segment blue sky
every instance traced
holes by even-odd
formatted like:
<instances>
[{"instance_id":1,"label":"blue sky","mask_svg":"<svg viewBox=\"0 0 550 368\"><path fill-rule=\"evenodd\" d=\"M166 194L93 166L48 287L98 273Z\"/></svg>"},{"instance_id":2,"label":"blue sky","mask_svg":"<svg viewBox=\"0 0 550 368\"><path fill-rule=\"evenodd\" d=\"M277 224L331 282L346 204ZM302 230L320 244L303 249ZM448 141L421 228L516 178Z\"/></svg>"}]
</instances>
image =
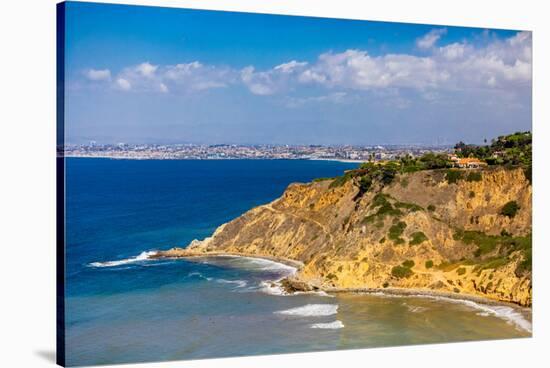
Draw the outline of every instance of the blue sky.
<instances>
[{"instance_id":1,"label":"blue sky","mask_svg":"<svg viewBox=\"0 0 550 368\"><path fill-rule=\"evenodd\" d=\"M68 2L66 16L66 142L85 143L91 140L106 143L239 143L310 144L450 144L460 140L477 143L500 134L531 129L531 36L529 32L267 15Z\"/></svg>"}]
</instances>

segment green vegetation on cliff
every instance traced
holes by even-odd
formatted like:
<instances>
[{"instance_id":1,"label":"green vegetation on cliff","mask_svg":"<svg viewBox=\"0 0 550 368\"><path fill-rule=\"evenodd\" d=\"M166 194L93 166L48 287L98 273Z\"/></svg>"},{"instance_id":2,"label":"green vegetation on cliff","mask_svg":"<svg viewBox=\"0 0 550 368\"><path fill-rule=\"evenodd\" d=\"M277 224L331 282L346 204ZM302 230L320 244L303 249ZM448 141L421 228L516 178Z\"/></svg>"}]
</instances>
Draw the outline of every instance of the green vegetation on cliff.
<instances>
[{"instance_id":1,"label":"green vegetation on cliff","mask_svg":"<svg viewBox=\"0 0 550 368\"><path fill-rule=\"evenodd\" d=\"M410 245L417 245L422 243L428 240L427 236L421 231L418 231L411 234L411 238L409 242Z\"/></svg>"},{"instance_id":2,"label":"green vegetation on cliff","mask_svg":"<svg viewBox=\"0 0 550 368\"><path fill-rule=\"evenodd\" d=\"M509 165L531 167L532 159L532 132L515 132L517 133L498 137L497 139L493 139L490 145L471 145L460 142L455 145L455 151L459 157L474 157L484 161L491 165Z\"/></svg>"},{"instance_id":3,"label":"green vegetation on cliff","mask_svg":"<svg viewBox=\"0 0 550 368\"><path fill-rule=\"evenodd\" d=\"M519 206L516 201L508 201L502 208L500 212L501 215L506 216L510 218L513 218L516 214L519 209Z\"/></svg>"},{"instance_id":4,"label":"green vegetation on cliff","mask_svg":"<svg viewBox=\"0 0 550 368\"><path fill-rule=\"evenodd\" d=\"M482 180L482 172L474 171L464 175L462 170L452 169L454 163L447 154L428 152L416 158L407 154L396 159L382 162L365 162L357 169L347 171L344 175L334 178L320 178L315 181L333 180L329 187L333 188L341 186L350 180L355 179L359 189L358 198L371 189L376 182L382 186L390 184L398 174L404 174L424 170L447 169L445 178L449 184L454 184L463 179L469 182L477 182ZM518 132L513 134L499 137L492 141L491 145L480 146L476 145L470 145L460 142L455 145L455 154L459 157L464 157L476 158L491 165L519 166L523 167L525 175L529 181L531 180L532 164L532 137L531 132ZM400 182L403 187L408 186L408 181L404 177Z\"/></svg>"},{"instance_id":5,"label":"green vegetation on cliff","mask_svg":"<svg viewBox=\"0 0 550 368\"><path fill-rule=\"evenodd\" d=\"M393 240L395 244L401 244L405 242L401 237L401 236L407 226L406 222L400 221L393 225L389 228L388 237L389 239Z\"/></svg>"},{"instance_id":6,"label":"green vegetation on cliff","mask_svg":"<svg viewBox=\"0 0 550 368\"><path fill-rule=\"evenodd\" d=\"M514 260L510 257L513 252L519 252L522 258L521 262L515 272L521 274L531 271L532 235L514 237L506 233L505 235L488 235L478 231L469 231L457 230L453 236L454 240L461 241L467 245L474 245L478 247L474 254L474 258L467 261L471 264L478 264L477 269L497 268L507 264Z\"/></svg>"}]
</instances>

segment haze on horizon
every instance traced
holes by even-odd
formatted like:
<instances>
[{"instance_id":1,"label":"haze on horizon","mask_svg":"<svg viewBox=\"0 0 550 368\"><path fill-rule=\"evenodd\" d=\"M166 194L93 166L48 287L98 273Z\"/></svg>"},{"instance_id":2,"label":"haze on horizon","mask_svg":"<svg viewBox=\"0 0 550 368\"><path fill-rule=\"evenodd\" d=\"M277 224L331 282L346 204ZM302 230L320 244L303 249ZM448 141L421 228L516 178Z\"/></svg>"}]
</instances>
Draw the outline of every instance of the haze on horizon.
<instances>
[{"instance_id":1,"label":"haze on horizon","mask_svg":"<svg viewBox=\"0 0 550 368\"><path fill-rule=\"evenodd\" d=\"M300 17L70 2L66 6L65 93L65 143L119 143L288 144L354 145L399 144L449 145L460 141L480 143L500 135L532 129L532 43L531 32Z\"/></svg>"}]
</instances>

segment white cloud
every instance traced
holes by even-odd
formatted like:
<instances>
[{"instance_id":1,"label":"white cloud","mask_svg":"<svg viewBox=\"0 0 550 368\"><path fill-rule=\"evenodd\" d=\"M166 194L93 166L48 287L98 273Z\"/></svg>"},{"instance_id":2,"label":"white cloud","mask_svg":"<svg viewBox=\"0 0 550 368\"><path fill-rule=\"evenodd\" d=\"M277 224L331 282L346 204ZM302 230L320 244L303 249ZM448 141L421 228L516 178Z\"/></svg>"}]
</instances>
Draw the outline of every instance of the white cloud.
<instances>
[{"instance_id":1,"label":"white cloud","mask_svg":"<svg viewBox=\"0 0 550 368\"><path fill-rule=\"evenodd\" d=\"M318 62L298 76L301 83L315 83L331 87L365 90L374 88L397 87L424 88L436 85L449 77L446 72L437 69L435 61L427 57L419 57L403 54L389 54L384 56L372 57L365 51L359 50L348 50L341 53L327 53L320 55Z\"/></svg>"},{"instance_id":2,"label":"white cloud","mask_svg":"<svg viewBox=\"0 0 550 368\"><path fill-rule=\"evenodd\" d=\"M445 58L449 60L455 60L463 57L467 51L468 47L466 44L458 43L454 43L444 47L440 47L439 49L439 53Z\"/></svg>"},{"instance_id":3,"label":"white cloud","mask_svg":"<svg viewBox=\"0 0 550 368\"><path fill-rule=\"evenodd\" d=\"M425 35L417 40L416 44L418 48L423 49L429 49L433 47L441 37L442 35L446 34L447 30L444 28L440 28L442 29L434 29L429 32Z\"/></svg>"},{"instance_id":4,"label":"white cloud","mask_svg":"<svg viewBox=\"0 0 550 368\"><path fill-rule=\"evenodd\" d=\"M206 90L224 88L233 83L237 80L237 72L229 68L225 67L205 65L197 61L187 63L182 63L174 65L169 65L162 68L158 73L163 82L176 91L202 91Z\"/></svg>"},{"instance_id":5,"label":"white cloud","mask_svg":"<svg viewBox=\"0 0 550 368\"><path fill-rule=\"evenodd\" d=\"M125 68L113 77L113 86L120 90L146 91L178 94L193 93L239 85L246 87L253 94L263 96L278 94L290 95L305 88L317 88L319 96L329 96L337 91L351 95L351 91L388 91L392 89L407 89L419 92L419 97L427 101L438 92L449 91L496 90L509 92L518 96L531 86L531 32L520 32L509 38L501 40L493 40L482 47L465 42L453 43L439 47L434 46L446 29L435 29L417 41L426 49L426 54L421 56L403 53L399 54L386 54L374 56L365 50L353 49L340 52L325 52L311 63L293 60L265 70L257 70L253 65L240 69L223 66L209 65L196 61L171 65L156 65L146 62ZM108 69L102 70L89 69L86 73L86 78L94 80L111 80L111 73ZM303 100L307 102L329 101L320 97Z\"/></svg>"},{"instance_id":6,"label":"white cloud","mask_svg":"<svg viewBox=\"0 0 550 368\"><path fill-rule=\"evenodd\" d=\"M97 69L99 70L94 69L90 69L86 71L85 70L85 75L89 80L96 81L109 81L111 78L111 73L109 69Z\"/></svg>"},{"instance_id":7,"label":"white cloud","mask_svg":"<svg viewBox=\"0 0 550 368\"><path fill-rule=\"evenodd\" d=\"M298 81L302 83L317 84L332 88L339 88L363 90L387 88L409 88L421 90L430 89L465 90L476 88L496 88L511 89L528 86L531 82L531 34L522 32L504 41L495 41L484 48L477 48L465 43L455 43L436 49L428 56L417 56L405 54L388 54L374 57L362 50L349 50L339 53L327 53L320 55L317 62L301 72Z\"/></svg>"},{"instance_id":8,"label":"white cloud","mask_svg":"<svg viewBox=\"0 0 550 368\"><path fill-rule=\"evenodd\" d=\"M269 72L256 72L253 66L249 66L242 69L241 74L241 78L243 82L249 89L253 94L260 95L270 95L275 93L275 86Z\"/></svg>"},{"instance_id":9,"label":"white cloud","mask_svg":"<svg viewBox=\"0 0 550 368\"><path fill-rule=\"evenodd\" d=\"M204 67L199 61L193 61L195 62L177 64L173 66L168 66L166 71L165 76L168 79L174 80L178 80L190 75L194 72Z\"/></svg>"},{"instance_id":10,"label":"white cloud","mask_svg":"<svg viewBox=\"0 0 550 368\"><path fill-rule=\"evenodd\" d=\"M254 66L249 66L241 70L241 80L249 89L253 94L262 95L269 95L280 92L286 91L294 85L299 73L309 64L306 62L298 62L292 59L292 61L278 65L273 68L266 71L255 71Z\"/></svg>"},{"instance_id":11,"label":"white cloud","mask_svg":"<svg viewBox=\"0 0 550 368\"><path fill-rule=\"evenodd\" d=\"M188 63L182 63L174 65L159 66L146 62L136 65L124 68L116 77L114 85L117 89L126 90L143 91L169 93L167 92L184 93L192 91L201 91L205 90L225 87L237 79L237 72L228 68L209 66L204 65L199 62L196 61Z\"/></svg>"},{"instance_id":12,"label":"white cloud","mask_svg":"<svg viewBox=\"0 0 550 368\"><path fill-rule=\"evenodd\" d=\"M145 62L135 67L136 72L140 73L143 76L148 78L152 78L153 77L155 72L158 68L158 66L153 65L148 62Z\"/></svg>"},{"instance_id":13,"label":"white cloud","mask_svg":"<svg viewBox=\"0 0 550 368\"><path fill-rule=\"evenodd\" d=\"M306 66L309 63L305 62L298 62L295 60L289 61L291 62L281 64L274 67L274 70L278 70L284 73L290 73L299 68Z\"/></svg>"},{"instance_id":14,"label":"white cloud","mask_svg":"<svg viewBox=\"0 0 550 368\"><path fill-rule=\"evenodd\" d=\"M118 78L116 81L116 85L121 89L126 91L131 89L132 86L130 82L126 79L122 78Z\"/></svg>"}]
</instances>

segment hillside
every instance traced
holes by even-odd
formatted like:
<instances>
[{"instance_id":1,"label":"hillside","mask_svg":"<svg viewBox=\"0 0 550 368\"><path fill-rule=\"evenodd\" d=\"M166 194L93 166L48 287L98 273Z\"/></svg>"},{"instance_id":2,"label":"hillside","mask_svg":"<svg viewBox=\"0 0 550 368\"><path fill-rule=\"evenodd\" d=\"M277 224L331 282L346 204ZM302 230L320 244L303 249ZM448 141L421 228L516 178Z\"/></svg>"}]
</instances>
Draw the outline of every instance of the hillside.
<instances>
[{"instance_id":1,"label":"hillside","mask_svg":"<svg viewBox=\"0 0 550 368\"><path fill-rule=\"evenodd\" d=\"M483 170L424 170L407 173L393 173L390 179L377 171L375 175L348 173L341 178L320 180L307 184L291 184L280 198L268 204L256 207L217 229L213 236L202 241L194 241L187 249L177 248L158 253L159 257L175 257L224 252L263 256L282 257L299 261L305 264L292 279L284 281L287 287L298 289L320 288L326 290L368 288L419 289L480 296L495 300L512 302L525 306L531 306L531 205L532 187L522 168L491 167Z\"/></svg>"}]
</instances>

